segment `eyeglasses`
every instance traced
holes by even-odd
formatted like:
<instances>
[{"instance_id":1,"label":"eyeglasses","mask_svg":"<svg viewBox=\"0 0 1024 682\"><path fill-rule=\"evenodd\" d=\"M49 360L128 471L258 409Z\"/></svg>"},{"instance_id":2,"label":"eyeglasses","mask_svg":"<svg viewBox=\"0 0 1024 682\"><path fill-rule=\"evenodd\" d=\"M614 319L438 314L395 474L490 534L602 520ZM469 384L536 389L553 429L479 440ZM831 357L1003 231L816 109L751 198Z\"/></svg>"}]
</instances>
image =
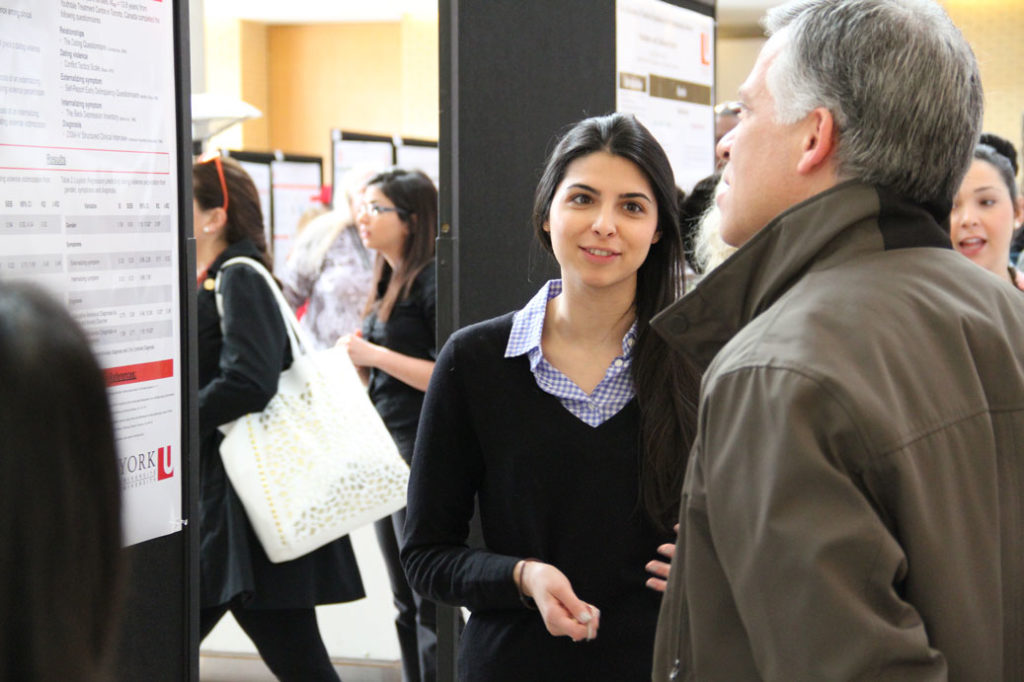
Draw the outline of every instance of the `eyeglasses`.
<instances>
[{"instance_id":1,"label":"eyeglasses","mask_svg":"<svg viewBox=\"0 0 1024 682\"><path fill-rule=\"evenodd\" d=\"M719 116L724 115L729 115L738 116L742 110L742 106L740 102L734 101L727 101L719 104L714 107L714 113Z\"/></svg>"},{"instance_id":2,"label":"eyeglasses","mask_svg":"<svg viewBox=\"0 0 1024 682\"><path fill-rule=\"evenodd\" d=\"M208 163L212 161L215 165L217 171L222 192L223 200L222 208L227 211L229 203L229 198L225 176L219 150L208 154L206 158L201 158L200 163Z\"/></svg>"},{"instance_id":3,"label":"eyeglasses","mask_svg":"<svg viewBox=\"0 0 1024 682\"><path fill-rule=\"evenodd\" d=\"M408 212L403 209L396 207L391 207L383 206L372 202L360 204L359 211L376 217L384 213L388 213L393 212L404 218L408 215Z\"/></svg>"}]
</instances>

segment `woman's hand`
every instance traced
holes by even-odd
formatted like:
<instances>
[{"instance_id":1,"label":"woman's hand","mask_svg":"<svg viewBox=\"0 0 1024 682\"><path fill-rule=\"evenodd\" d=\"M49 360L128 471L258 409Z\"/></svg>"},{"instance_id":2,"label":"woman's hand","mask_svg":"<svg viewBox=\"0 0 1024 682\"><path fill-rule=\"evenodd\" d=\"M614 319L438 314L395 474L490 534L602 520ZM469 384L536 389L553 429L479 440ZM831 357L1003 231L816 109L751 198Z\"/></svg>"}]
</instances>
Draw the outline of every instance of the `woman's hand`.
<instances>
[{"instance_id":1,"label":"woman's hand","mask_svg":"<svg viewBox=\"0 0 1024 682\"><path fill-rule=\"evenodd\" d=\"M668 561L651 560L645 567L647 571L658 577L650 577L646 582L646 586L651 589L660 592L665 592L671 568L671 562L674 558L675 552L675 545L670 543L660 545L656 551L668 559ZM674 527L675 532L678 533L678 523Z\"/></svg>"},{"instance_id":2,"label":"woman's hand","mask_svg":"<svg viewBox=\"0 0 1024 682\"><path fill-rule=\"evenodd\" d=\"M353 333L345 335L339 338L336 345L346 350L352 363L358 368L368 368L378 366L376 359L379 355L383 347L372 343L363 339L361 330Z\"/></svg>"},{"instance_id":3,"label":"woman's hand","mask_svg":"<svg viewBox=\"0 0 1024 682\"><path fill-rule=\"evenodd\" d=\"M601 612L595 607L581 600L576 596L568 579L560 570L550 564L524 559L512 574L518 578L517 585L524 596L533 598L549 633L554 636L568 636L575 642L596 639Z\"/></svg>"},{"instance_id":4,"label":"woman's hand","mask_svg":"<svg viewBox=\"0 0 1024 682\"><path fill-rule=\"evenodd\" d=\"M340 337L335 346L344 347L366 385L369 375L369 368L376 368L420 391L427 390L435 361L405 355L389 348L366 341L360 331Z\"/></svg>"}]
</instances>

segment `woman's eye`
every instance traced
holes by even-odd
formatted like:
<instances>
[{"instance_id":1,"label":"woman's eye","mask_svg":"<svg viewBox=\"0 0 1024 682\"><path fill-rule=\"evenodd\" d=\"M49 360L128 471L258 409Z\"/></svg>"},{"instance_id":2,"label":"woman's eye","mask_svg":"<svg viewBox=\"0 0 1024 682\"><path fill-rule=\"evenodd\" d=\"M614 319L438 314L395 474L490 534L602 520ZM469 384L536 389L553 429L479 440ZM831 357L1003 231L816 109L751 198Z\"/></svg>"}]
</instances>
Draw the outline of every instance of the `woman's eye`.
<instances>
[{"instance_id":1,"label":"woman's eye","mask_svg":"<svg viewBox=\"0 0 1024 682\"><path fill-rule=\"evenodd\" d=\"M579 194L573 195L569 198L570 203L584 205L592 203L592 199L588 194Z\"/></svg>"},{"instance_id":2,"label":"woman's eye","mask_svg":"<svg viewBox=\"0 0 1024 682\"><path fill-rule=\"evenodd\" d=\"M995 205L996 201L996 200L988 198L984 199L983 199L979 202L982 206L989 207Z\"/></svg>"},{"instance_id":3,"label":"woman's eye","mask_svg":"<svg viewBox=\"0 0 1024 682\"><path fill-rule=\"evenodd\" d=\"M645 207L641 203L633 201L629 201L624 204L624 209L629 213L641 214L645 212Z\"/></svg>"}]
</instances>

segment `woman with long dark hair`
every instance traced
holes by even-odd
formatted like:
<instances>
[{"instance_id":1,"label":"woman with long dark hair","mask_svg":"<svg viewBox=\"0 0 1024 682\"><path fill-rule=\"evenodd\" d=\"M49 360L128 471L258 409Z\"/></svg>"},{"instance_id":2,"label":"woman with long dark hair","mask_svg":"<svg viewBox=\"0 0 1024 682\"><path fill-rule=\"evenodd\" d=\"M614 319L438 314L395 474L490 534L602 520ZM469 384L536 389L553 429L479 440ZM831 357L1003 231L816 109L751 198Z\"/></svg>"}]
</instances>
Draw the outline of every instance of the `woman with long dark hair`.
<instances>
[{"instance_id":1,"label":"woman with long dark hair","mask_svg":"<svg viewBox=\"0 0 1024 682\"><path fill-rule=\"evenodd\" d=\"M61 682L65 680L96 682L115 678L112 662L125 572L121 548L121 501L114 431L103 373L92 354L85 334L63 306L35 285L0 281L0 543L0 682Z\"/></svg>"},{"instance_id":2,"label":"woman with long dark hair","mask_svg":"<svg viewBox=\"0 0 1024 682\"><path fill-rule=\"evenodd\" d=\"M257 191L251 179L236 162L218 156L193 166L194 222L198 276L197 300L200 457L200 639L204 639L226 612L230 610L273 673L282 680L307 682L338 679L319 633L314 606L349 601L365 596L350 541L346 536L293 561L271 564L257 539L221 461L219 447L223 437L217 428L249 413L262 411L276 392L279 375L292 361L284 320L273 293L261 274L248 265L236 264L220 270L228 259L245 255L271 268ZM224 315L219 315L214 290L219 272Z\"/></svg>"},{"instance_id":3,"label":"woman with long dark hair","mask_svg":"<svg viewBox=\"0 0 1024 682\"><path fill-rule=\"evenodd\" d=\"M406 461L411 460L423 397L433 369L436 350L434 243L437 219L437 190L423 172L395 169L373 176L367 183L357 221L364 246L377 251L374 282L366 307L362 331L340 339L368 386L369 395ZM405 509L375 523L378 540L388 570L397 614L396 623L403 664L404 682L430 681L436 678L436 630L434 606L411 591L399 561L399 542L405 520Z\"/></svg>"},{"instance_id":4,"label":"woman with long dark hair","mask_svg":"<svg viewBox=\"0 0 1024 682\"><path fill-rule=\"evenodd\" d=\"M674 180L667 157L652 135L631 116L617 114L584 120L571 128L552 152L536 191L533 218L536 235L558 262L562 279L549 281L522 310L459 330L442 349L425 399L412 467L403 561L412 586L427 597L473 611L461 640L459 673L466 680L648 680L660 594L647 589L645 567L660 544L671 541L688 449L692 439L697 378L648 326L652 317L682 293L683 258ZM485 547L472 549L465 544L477 499Z\"/></svg>"}]
</instances>

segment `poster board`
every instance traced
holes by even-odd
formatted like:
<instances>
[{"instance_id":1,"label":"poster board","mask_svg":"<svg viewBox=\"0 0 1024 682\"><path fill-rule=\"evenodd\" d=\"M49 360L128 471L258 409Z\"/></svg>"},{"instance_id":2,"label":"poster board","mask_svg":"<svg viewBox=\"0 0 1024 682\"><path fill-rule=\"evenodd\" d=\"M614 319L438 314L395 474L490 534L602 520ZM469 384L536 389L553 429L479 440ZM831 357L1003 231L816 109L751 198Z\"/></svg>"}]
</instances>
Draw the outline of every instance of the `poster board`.
<instances>
[{"instance_id":1,"label":"poster board","mask_svg":"<svg viewBox=\"0 0 1024 682\"><path fill-rule=\"evenodd\" d=\"M395 165L401 168L409 170L421 170L429 176L436 188L440 184L440 156L437 142L424 140L397 138L395 142Z\"/></svg>"},{"instance_id":2,"label":"poster board","mask_svg":"<svg viewBox=\"0 0 1024 682\"><path fill-rule=\"evenodd\" d=\"M698 181L714 172L714 22L711 16L658 0L616 0L616 111L633 113L651 131L665 149L673 168L677 185L688 193Z\"/></svg>"},{"instance_id":3,"label":"poster board","mask_svg":"<svg viewBox=\"0 0 1024 682\"><path fill-rule=\"evenodd\" d=\"M255 184L259 198L264 227L264 232L267 244L273 244L272 205L272 173L271 166L274 156L268 153L237 151L226 151L227 156L235 159L249 175Z\"/></svg>"},{"instance_id":4,"label":"poster board","mask_svg":"<svg viewBox=\"0 0 1024 682\"><path fill-rule=\"evenodd\" d=\"M119 679L198 680L198 502L197 430L194 296L195 266L191 221L188 3L116 3L92 0L70 3L0 0L0 257L0 279L21 278L36 282L62 300L86 329L105 372L114 412L121 485L127 577L113 666Z\"/></svg>"},{"instance_id":5,"label":"poster board","mask_svg":"<svg viewBox=\"0 0 1024 682\"><path fill-rule=\"evenodd\" d=\"M183 398L179 223L178 129L176 119L175 42L173 4L153 2L114 10L108 3L84 1L67 10L62 4L7 0L0 7L0 111L0 269L1 277L34 280L62 300L87 333L106 376L115 429L122 497L124 543L130 545L174 533L182 528L182 410Z\"/></svg>"},{"instance_id":6,"label":"poster board","mask_svg":"<svg viewBox=\"0 0 1024 682\"><path fill-rule=\"evenodd\" d=\"M332 151L332 183L333 187L332 204L342 193L346 174L353 169L364 169L376 171L382 171L395 164L395 152L392 138L376 135L351 132L335 129L331 131Z\"/></svg>"},{"instance_id":7,"label":"poster board","mask_svg":"<svg viewBox=\"0 0 1024 682\"><path fill-rule=\"evenodd\" d=\"M320 193L323 175L321 157L280 155L271 162L271 198L274 274L280 279L283 275L283 270L297 231L298 224L304 213L319 204L318 197Z\"/></svg>"}]
</instances>

